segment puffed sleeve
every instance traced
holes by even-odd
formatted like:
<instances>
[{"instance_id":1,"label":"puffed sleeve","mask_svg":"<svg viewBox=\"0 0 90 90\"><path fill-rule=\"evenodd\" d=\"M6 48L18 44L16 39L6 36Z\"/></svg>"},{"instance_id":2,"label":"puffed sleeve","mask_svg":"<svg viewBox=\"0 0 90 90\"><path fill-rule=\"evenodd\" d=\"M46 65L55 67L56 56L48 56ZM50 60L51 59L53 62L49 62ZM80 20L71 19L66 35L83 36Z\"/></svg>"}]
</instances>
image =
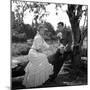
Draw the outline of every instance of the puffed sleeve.
<instances>
[{"instance_id":1,"label":"puffed sleeve","mask_svg":"<svg viewBox=\"0 0 90 90\"><path fill-rule=\"evenodd\" d=\"M48 50L49 46L44 40L43 45L46 50L47 48Z\"/></svg>"}]
</instances>

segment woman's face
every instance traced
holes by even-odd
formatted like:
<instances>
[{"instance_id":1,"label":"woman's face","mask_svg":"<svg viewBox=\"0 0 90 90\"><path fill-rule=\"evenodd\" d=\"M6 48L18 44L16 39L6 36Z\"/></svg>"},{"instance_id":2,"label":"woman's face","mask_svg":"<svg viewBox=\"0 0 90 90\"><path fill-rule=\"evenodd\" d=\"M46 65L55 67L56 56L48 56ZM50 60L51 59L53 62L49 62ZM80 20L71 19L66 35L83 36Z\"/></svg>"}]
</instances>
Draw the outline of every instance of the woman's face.
<instances>
[{"instance_id":1,"label":"woman's face","mask_svg":"<svg viewBox=\"0 0 90 90\"><path fill-rule=\"evenodd\" d=\"M41 36L42 35L43 37L44 33L44 28L40 28L39 32Z\"/></svg>"}]
</instances>

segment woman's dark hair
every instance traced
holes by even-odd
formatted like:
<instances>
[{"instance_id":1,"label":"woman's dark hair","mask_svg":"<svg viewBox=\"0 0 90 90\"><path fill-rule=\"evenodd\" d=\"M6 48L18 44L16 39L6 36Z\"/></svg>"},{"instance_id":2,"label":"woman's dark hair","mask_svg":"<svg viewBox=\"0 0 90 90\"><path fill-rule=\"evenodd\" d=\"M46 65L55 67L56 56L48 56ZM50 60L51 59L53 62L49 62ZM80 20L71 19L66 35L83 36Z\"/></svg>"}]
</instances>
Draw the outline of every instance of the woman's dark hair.
<instances>
[{"instance_id":1,"label":"woman's dark hair","mask_svg":"<svg viewBox=\"0 0 90 90\"><path fill-rule=\"evenodd\" d=\"M64 26L64 23L63 22L59 22L58 25L60 25Z\"/></svg>"}]
</instances>

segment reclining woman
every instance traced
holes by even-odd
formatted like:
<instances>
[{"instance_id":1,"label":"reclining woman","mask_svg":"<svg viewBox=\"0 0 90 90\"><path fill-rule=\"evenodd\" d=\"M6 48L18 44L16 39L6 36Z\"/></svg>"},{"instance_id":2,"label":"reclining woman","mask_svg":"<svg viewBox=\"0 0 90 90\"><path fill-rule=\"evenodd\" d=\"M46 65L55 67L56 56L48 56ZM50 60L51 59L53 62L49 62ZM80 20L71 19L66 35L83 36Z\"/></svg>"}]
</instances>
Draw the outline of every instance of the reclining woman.
<instances>
[{"instance_id":1,"label":"reclining woman","mask_svg":"<svg viewBox=\"0 0 90 90\"><path fill-rule=\"evenodd\" d=\"M46 52L44 52L48 50L50 46L46 43L43 37L45 29L46 31L47 29L43 26L45 25L39 25L37 33L35 37L34 36L34 40L31 48L28 55L29 59L30 60L25 69L25 74L23 82L23 85L27 88L32 87L36 87L41 85L50 78L48 77L53 74L53 67L48 61L47 57L47 53Z\"/></svg>"}]
</instances>

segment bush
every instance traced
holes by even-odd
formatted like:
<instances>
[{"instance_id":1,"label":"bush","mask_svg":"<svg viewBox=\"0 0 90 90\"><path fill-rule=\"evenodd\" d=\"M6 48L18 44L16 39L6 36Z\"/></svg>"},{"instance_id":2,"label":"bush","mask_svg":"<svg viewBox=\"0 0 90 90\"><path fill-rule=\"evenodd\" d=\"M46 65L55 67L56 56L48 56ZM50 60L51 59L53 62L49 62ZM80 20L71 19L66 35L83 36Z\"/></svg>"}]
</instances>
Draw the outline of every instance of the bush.
<instances>
[{"instance_id":1,"label":"bush","mask_svg":"<svg viewBox=\"0 0 90 90\"><path fill-rule=\"evenodd\" d=\"M26 42L27 41L26 34L24 33L16 34L18 33L13 33L14 35L12 37L12 42Z\"/></svg>"},{"instance_id":2,"label":"bush","mask_svg":"<svg viewBox=\"0 0 90 90\"><path fill-rule=\"evenodd\" d=\"M29 39L33 39L36 33L35 29L33 28L31 28L33 27L28 24L26 24L17 22L15 23L14 24L11 29L11 37L12 35L11 39L12 37L12 42L26 42L28 38Z\"/></svg>"},{"instance_id":3,"label":"bush","mask_svg":"<svg viewBox=\"0 0 90 90\"><path fill-rule=\"evenodd\" d=\"M26 34L28 40L29 39L33 39L36 33L35 29L33 28L28 24L25 25L24 23L21 30Z\"/></svg>"},{"instance_id":4,"label":"bush","mask_svg":"<svg viewBox=\"0 0 90 90\"><path fill-rule=\"evenodd\" d=\"M12 43L11 48L11 55L14 56L23 55L27 55L30 49L31 45L26 43Z\"/></svg>"}]
</instances>

